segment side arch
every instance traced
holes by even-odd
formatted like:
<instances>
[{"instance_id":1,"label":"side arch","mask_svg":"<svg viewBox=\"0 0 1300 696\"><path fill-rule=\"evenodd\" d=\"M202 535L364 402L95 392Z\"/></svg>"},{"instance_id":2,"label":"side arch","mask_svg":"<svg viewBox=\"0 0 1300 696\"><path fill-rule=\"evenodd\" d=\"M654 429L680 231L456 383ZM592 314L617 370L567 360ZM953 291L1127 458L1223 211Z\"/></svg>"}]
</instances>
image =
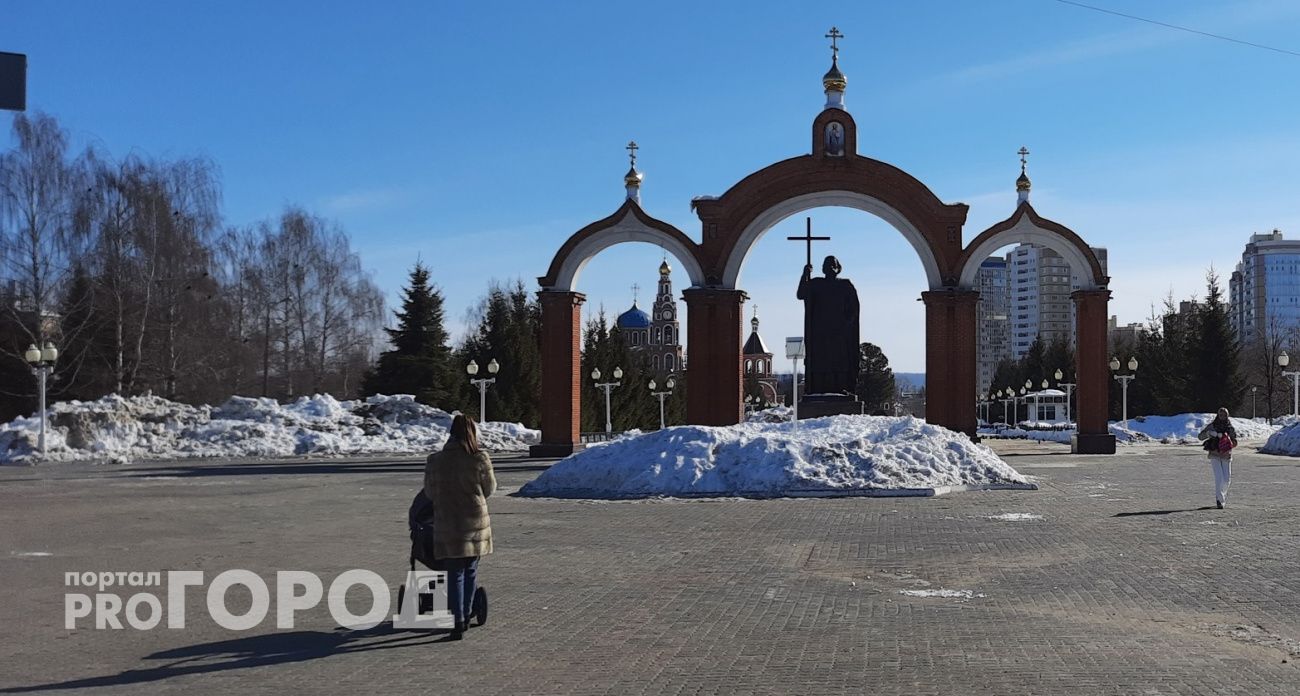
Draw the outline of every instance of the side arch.
<instances>
[{"instance_id":1,"label":"side arch","mask_svg":"<svg viewBox=\"0 0 1300 696\"><path fill-rule=\"evenodd\" d=\"M1074 232L1060 224L1039 216L1027 202L1020 205L1011 217L989 228L976 237L962 253L958 287L965 289L976 289L977 274L983 261L1000 248L1017 243L1030 243L1049 248L1058 253L1070 264L1072 273L1079 277L1083 290L1105 289L1110 279L1105 275L1093 250Z\"/></svg>"},{"instance_id":2,"label":"side arch","mask_svg":"<svg viewBox=\"0 0 1300 696\"><path fill-rule=\"evenodd\" d=\"M629 199L613 215L584 227L569 238L561 247L553 259L546 275L538 278L541 287L548 290L571 292L575 290L577 279L588 262L603 250L623 242L644 242L659 245L678 260L693 287L702 287L705 283L705 274L699 259L698 245L674 226L649 216L634 202Z\"/></svg>"}]
</instances>

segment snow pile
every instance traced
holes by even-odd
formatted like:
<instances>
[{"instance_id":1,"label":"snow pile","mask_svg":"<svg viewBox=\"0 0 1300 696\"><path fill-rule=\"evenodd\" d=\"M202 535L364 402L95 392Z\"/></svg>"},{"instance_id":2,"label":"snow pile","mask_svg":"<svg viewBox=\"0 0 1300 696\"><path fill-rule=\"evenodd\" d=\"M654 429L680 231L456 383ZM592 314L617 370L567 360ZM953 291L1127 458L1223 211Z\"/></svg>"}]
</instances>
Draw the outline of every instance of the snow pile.
<instances>
[{"instance_id":1,"label":"snow pile","mask_svg":"<svg viewBox=\"0 0 1300 696\"><path fill-rule=\"evenodd\" d=\"M982 437L1013 439L1025 439L1038 441L1070 443L1075 430L1054 430L1029 430L1017 427L986 427L978 429L977 433Z\"/></svg>"},{"instance_id":2,"label":"snow pile","mask_svg":"<svg viewBox=\"0 0 1300 696\"><path fill-rule=\"evenodd\" d=\"M411 395L374 396L358 401L339 401L329 395L314 395L283 404L273 399L234 397L218 407L185 405L154 396L123 397L112 395L90 402L69 401L56 404L49 410L46 458L38 454L39 419L26 416L0 426L0 464L56 460L109 460L217 457L269 457L312 454L426 453L444 445L452 418L448 412L417 403ZM480 424L480 438L485 448L498 451L521 450L539 441L539 432L511 423Z\"/></svg>"},{"instance_id":3,"label":"snow pile","mask_svg":"<svg viewBox=\"0 0 1300 696\"><path fill-rule=\"evenodd\" d=\"M1214 413L1200 414L1189 413L1170 416L1143 416L1128 419L1128 428L1123 427L1123 422L1110 422L1109 429L1118 442L1128 444L1158 442L1168 444L1199 444L1199 432L1216 418ZM1052 442L1070 443L1075 430L1038 430L1015 427L986 427L978 430L978 434L983 437L1023 439ZM1230 418L1241 440L1262 440L1271 436L1279 429L1275 426L1245 418Z\"/></svg>"},{"instance_id":4,"label":"snow pile","mask_svg":"<svg viewBox=\"0 0 1300 696\"><path fill-rule=\"evenodd\" d=\"M792 423L750 422L728 427L678 426L584 450L557 463L519 491L519 495L540 497L627 498L654 496L722 496L775 497L788 495L841 494L869 491L918 490L954 486L1035 488L988 448L971 442L967 436L909 417L833 416L799 422L797 433Z\"/></svg>"},{"instance_id":5,"label":"snow pile","mask_svg":"<svg viewBox=\"0 0 1300 696\"><path fill-rule=\"evenodd\" d=\"M1300 456L1300 420L1278 430L1270 436L1264 446L1260 448L1260 452L1268 454L1274 454L1294 456Z\"/></svg>"},{"instance_id":6,"label":"snow pile","mask_svg":"<svg viewBox=\"0 0 1300 696\"><path fill-rule=\"evenodd\" d=\"M747 422L765 422L769 423L782 422L789 422L792 418L792 407L782 405L762 410L753 411L746 418Z\"/></svg>"},{"instance_id":7,"label":"snow pile","mask_svg":"<svg viewBox=\"0 0 1300 696\"><path fill-rule=\"evenodd\" d=\"M1147 416L1128 419L1128 429L1122 428L1123 422L1111 422L1110 430L1120 442L1156 441L1168 444L1200 444L1199 433L1215 419L1215 413L1187 413L1170 416ZM1240 440L1261 440L1270 437L1277 429L1273 426L1243 418L1230 418Z\"/></svg>"}]
</instances>

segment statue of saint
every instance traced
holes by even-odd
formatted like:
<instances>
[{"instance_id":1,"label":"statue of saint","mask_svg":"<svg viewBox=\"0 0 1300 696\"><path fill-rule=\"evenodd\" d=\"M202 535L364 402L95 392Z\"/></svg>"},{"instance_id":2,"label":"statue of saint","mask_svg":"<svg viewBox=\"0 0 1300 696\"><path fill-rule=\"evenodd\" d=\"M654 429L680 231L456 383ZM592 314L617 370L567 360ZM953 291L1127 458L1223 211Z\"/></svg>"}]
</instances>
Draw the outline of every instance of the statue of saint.
<instances>
[{"instance_id":1,"label":"statue of saint","mask_svg":"<svg viewBox=\"0 0 1300 696\"><path fill-rule=\"evenodd\" d=\"M859 335L859 302L857 293L851 281L838 277L842 269L835 256L827 256L823 264L823 278L812 278L812 265L805 265L796 296L805 303L804 332L807 394L855 394L860 352Z\"/></svg>"}]
</instances>

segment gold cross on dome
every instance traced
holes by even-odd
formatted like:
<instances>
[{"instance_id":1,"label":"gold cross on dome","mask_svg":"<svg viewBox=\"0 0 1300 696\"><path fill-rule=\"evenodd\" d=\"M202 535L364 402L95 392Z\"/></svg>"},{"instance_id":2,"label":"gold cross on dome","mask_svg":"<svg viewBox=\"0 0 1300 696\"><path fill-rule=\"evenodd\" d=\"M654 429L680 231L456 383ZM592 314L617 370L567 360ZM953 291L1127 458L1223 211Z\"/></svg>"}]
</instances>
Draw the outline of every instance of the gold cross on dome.
<instances>
[{"instance_id":1,"label":"gold cross on dome","mask_svg":"<svg viewBox=\"0 0 1300 696\"><path fill-rule=\"evenodd\" d=\"M636 304L638 298L639 290L639 284L634 283L631 287L634 295L634 304Z\"/></svg>"},{"instance_id":2,"label":"gold cross on dome","mask_svg":"<svg viewBox=\"0 0 1300 696\"><path fill-rule=\"evenodd\" d=\"M637 157L636 152L640 147L633 141L629 141L628 145L624 148L629 151L630 162L633 167L635 166L636 158Z\"/></svg>"},{"instance_id":3,"label":"gold cross on dome","mask_svg":"<svg viewBox=\"0 0 1300 696\"><path fill-rule=\"evenodd\" d=\"M833 26L828 34L825 35L825 38L830 38L832 41L832 46L833 56L837 58L838 51L837 40L845 37L837 28Z\"/></svg>"},{"instance_id":4,"label":"gold cross on dome","mask_svg":"<svg viewBox=\"0 0 1300 696\"><path fill-rule=\"evenodd\" d=\"M1017 154L1021 155L1020 156L1020 160L1022 167L1022 174L1025 173L1027 159L1026 159L1030 152L1026 147L1022 146L1019 150Z\"/></svg>"}]
</instances>

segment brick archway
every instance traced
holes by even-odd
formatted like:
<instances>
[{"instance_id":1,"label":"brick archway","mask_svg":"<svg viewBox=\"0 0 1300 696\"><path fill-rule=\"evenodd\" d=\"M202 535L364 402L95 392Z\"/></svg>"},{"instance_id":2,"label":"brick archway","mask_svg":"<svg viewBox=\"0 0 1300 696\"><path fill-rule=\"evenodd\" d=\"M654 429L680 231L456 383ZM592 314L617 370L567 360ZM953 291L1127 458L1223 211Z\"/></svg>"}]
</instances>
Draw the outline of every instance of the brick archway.
<instances>
[{"instance_id":1,"label":"brick archway","mask_svg":"<svg viewBox=\"0 0 1300 696\"><path fill-rule=\"evenodd\" d=\"M1115 441L1108 428L1108 394L1110 378L1107 364L1109 280L1093 250L1072 230L1054 221L1041 217L1025 199L1009 218L992 226L977 236L963 252L958 273L960 288L975 289L979 264L999 249L1015 243L1029 243L1049 248L1061 255L1075 274L1080 289L1071 294L1075 307L1077 429L1072 448L1075 453L1094 454L1114 454Z\"/></svg>"},{"instance_id":2,"label":"brick archway","mask_svg":"<svg viewBox=\"0 0 1300 696\"><path fill-rule=\"evenodd\" d=\"M737 287L741 267L752 246L779 221L804 210L827 205L851 207L873 213L898 229L917 252L926 273L925 291L927 420L974 436L976 428L976 312L979 294L969 281L967 268L986 246L1022 232L1013 221L1005 229L991 228L964 248L961 236L969 206L943 203L926 185L897 167L857 154L857 125L845 110L828 106L812 123L811 154L780 161L745 177L720 197L699 197L691 203L703 226L698 244L672 226L650 217L631 198L614 214L577 232L557 251L546 276L539 278L543 321L542 444L531 448L535 456L566 455L579 448L581 307L584 297L573 289L582 266L599 251L622 241L645 241L662 245L680 260L692 283L682 294L687 306L688 371L687 420L696 425L731 425L743 418L743 290ZM1085 322L1088 328L1089 405L1101 394L1103 431L1106 377L1102 372L1099 392L1095 373L1097 330L1100 325L1100 364L1105 362L1106 283L1090 249L1070 230L1040 218L1034 234L1087 262L1094 284L1077 294L1082 354ZM1082 358L1079 395L1082 407L1084 396ZM1026 203L1017 215L1034 215Z\"/></svg>"},{"instance_id":3,"label":"brick archway","mask_svg":"<svg viewBox=\"0 0 1300 696\"><path fill-rule=\"evenodd\" d=\"M930 394L975 394L975 301L978 294L957 290L962 251L962 230L969 208L964 204L944 204L926 185L897 167L857 154L857 125L847 112L834 108L824 110L812 123L811 154L782 161L747 176L718 198L697 200L694 205L703 228L700 257L713 292L694 299L687 294L689 319L700 313L726 323L688 323L692 367L702 355L711 368L692 376L692 390L688 394L688 419L695 423L722 425L738 421L740 409L741 377L739 367L740 321L731 322L745 296L737 286L742 265L756 241L780 221L801 211L823 206L844 206L872 213L894 226L916 251L926 273L924 299L927 316L927 388ZM974 435L976 422L974 399L970 397L932 399L927 414L931 422ZM827 131L836 127L844 133L842 152L828 152ZM708 384L705 394L695 395L700 383Z\"/></svg>"}]
</instances>

